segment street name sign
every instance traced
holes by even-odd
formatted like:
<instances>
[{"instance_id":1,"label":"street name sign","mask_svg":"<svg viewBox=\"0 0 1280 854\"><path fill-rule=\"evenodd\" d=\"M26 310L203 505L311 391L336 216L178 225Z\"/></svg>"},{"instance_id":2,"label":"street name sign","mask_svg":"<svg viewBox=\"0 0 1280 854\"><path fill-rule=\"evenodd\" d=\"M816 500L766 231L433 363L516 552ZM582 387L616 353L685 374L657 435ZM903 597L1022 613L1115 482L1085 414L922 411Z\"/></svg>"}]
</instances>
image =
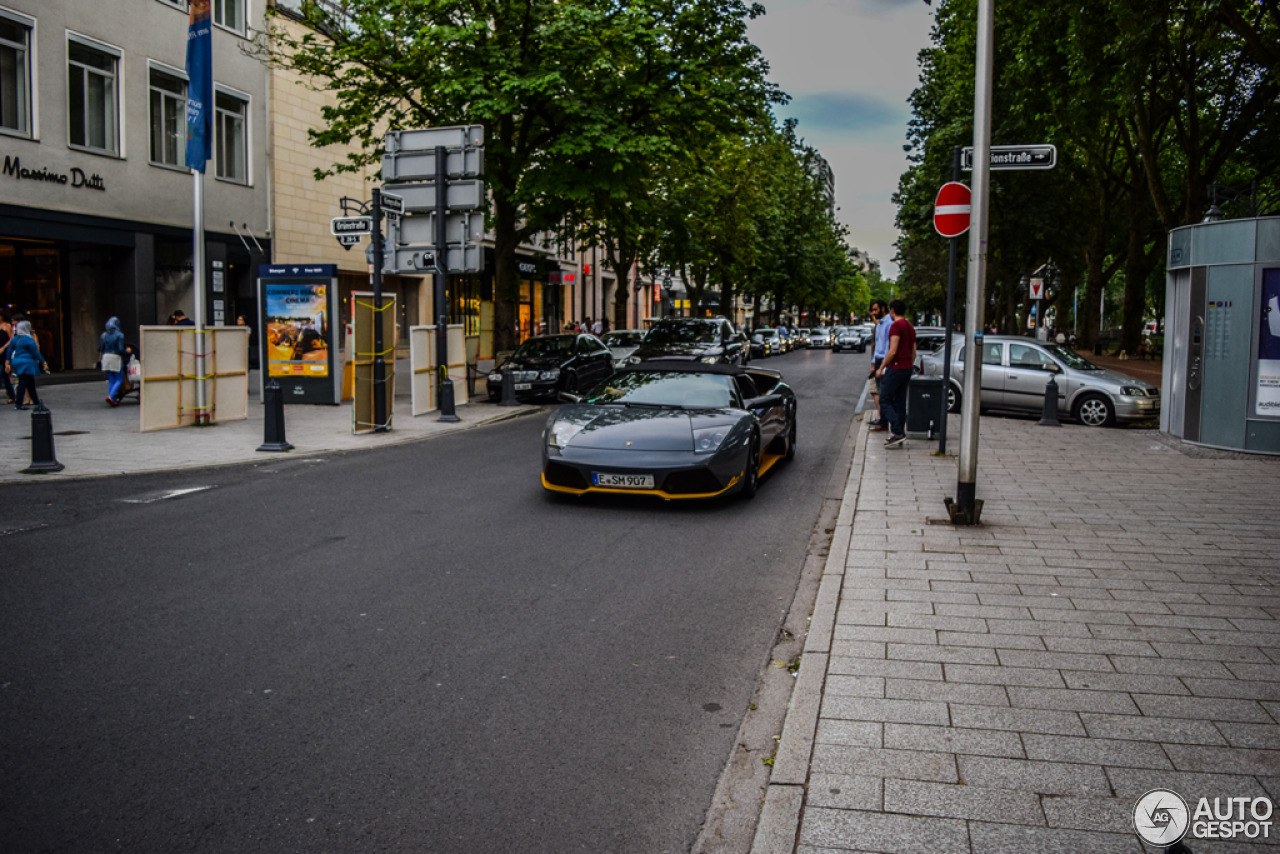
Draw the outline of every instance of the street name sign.
<instances>
[{"instance_id":1,"label":"street name sign","mask_svg":"<svg viewBox=\"0 0 1280 854\"><path fill-rule=\"evenodd\" d=\"M971 189L960 182L947 182L939 191L935 201L934 222L935 230L942 236L948 238L958 237L969 230L971 217Z\"/></svg>"},{"instance_id":2,"label":"street name sign","mask_svg":"<svg viewBox=\"0 0 1280 854\"><path fill-rule=\"evenodd\" d=\"M362 235L358 233L344 233L336 235L338 243L346 249L361 243Z\"/></svg>"},{"instance_id":3,"label":"street name sign","mask_svg":"<svg viewBox=\"0 0 1280 854\"><path fill-rule=\"evenodd\" d=\"M367 216L357 216L355 217L336 217L331 220L331 234L335 236L372 234L372 218Z\"/></svg>"},{"instance_id":4,"label":"street name sign","mask_svg":"<svg viewBox=\"0 0 1280 854\"><path fill-rule=\"evenodd\" d=\"M431 212L406 215L397 224L388 226L388 242L397 245L434 245L436 241L436 214ZM445 215L445 244L467 243L482 240L484 236L484 214L455 210Z\"/></svg>"},{"instance_id":5,"label":"street name sign","mask_svg":"<svg viewBox=\"0 0 1280 854\"><path fill-rule=\"evenodd\" d=\"M1056 146L1051 144L1035 144L1031 145L994 145L990 147L990 170L1022 170L1053 169L1056 165L1057 153ZM962 168L967 171L971 171L973 167L973 147L964 147L962 154Z\"/></svg>"},{"instance_id":6,"label":"street name sign","mask_svg":"<svg viewBox=\"0 0 1280 854\"><path fill-rule=\"evenodd\" d=\"M384 212L399 215L404 213L404 200L401 196L383 192L380 197L381 205Z\"/></svg>"}]
</instances>

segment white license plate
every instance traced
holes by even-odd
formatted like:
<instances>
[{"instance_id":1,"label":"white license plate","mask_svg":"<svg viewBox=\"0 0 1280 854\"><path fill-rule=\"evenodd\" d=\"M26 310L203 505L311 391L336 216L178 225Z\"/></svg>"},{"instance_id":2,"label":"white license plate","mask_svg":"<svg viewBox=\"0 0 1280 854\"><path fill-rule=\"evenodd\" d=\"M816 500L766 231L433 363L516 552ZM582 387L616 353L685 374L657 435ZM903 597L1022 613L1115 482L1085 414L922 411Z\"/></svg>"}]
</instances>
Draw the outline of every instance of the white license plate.
<instances>
[{"instance_id":1,"label":"white license plate","mask_svg":"<svg viewBox=\"0 0 1280 854\"><path fill-rule=\"evenodd\" d=\"M531 383L514 383L514 390L519 391L526 391L531 389Z\"/></svg>"},{"instance_id":2,"label":"white license plate","mask_svg":"<svg viewBox=\"0 0 1280 854\"><path fill-rule=\"evenodd\" d=\"M654 477L650 474L625 474L592 472L593 485L599 486L632 489L652 489L654 485Z\"/></svg>"}]
</instances>

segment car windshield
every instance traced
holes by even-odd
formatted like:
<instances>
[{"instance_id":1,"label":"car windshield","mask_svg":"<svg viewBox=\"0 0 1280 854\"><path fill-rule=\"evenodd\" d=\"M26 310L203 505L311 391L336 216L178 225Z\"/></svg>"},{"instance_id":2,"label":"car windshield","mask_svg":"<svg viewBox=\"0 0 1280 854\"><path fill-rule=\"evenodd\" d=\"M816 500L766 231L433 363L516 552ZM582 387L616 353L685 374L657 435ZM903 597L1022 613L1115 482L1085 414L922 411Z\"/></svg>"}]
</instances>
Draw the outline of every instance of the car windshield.
<instances>
[{"instance_id":1,"label":"car windshield","mask_svg":"<svg viewBox=\"0 0 1280 854\"><path fill-rule=\"evenodd\" d=\"M823 327L820 327L813 329L811 334L816 335L824 335L828 334L829 330Z\"/></svg>"},{"instance_id":2,"label":"car windshield","mask_svg":"<svg viewBox=\"0 0 1280 854\"><path fill-rule=\"evenodd\" d=\"M573 355L574 351L575 335L559 335L557 336L543 336L531 338L527 340L517 348L512 357L513 359L555 357L567 357Z\"/></svg>"},{"instance_id":3,"label":"car windshield","mask_svg":"<svg viewBox=\"0 0 1280 854\"><path fill-rule=\"evenodd\" d=\"M1074 351L1056 344L1044 344L1044 348L1055 357L1072 369L1090 371L1098 371L1103 369Z\"/></svg>"},{"instance_id":4,"label":"car windshield","mask_svg":"<svg viewBox=\"0 0 1280 854\"><path fill-rule=\"evenodd\" d=\"M728 407L732 402L732 377L722 374L649 371L628 371L616 374L593 389L586 397L588 403L688 408Z\"/></svg>"},{"instance_id":5,"label":"car windshield","mask_svg":"<svg viewBox=\"0 0 1280 854\"><path fill-rule=\"evenodd\" d=\"M643 333L631 331L617 331L605 334L602 339L605 344L610 347L614 347L637 346L643 339Z\"/></svg>"},{"instance_id":6,"label":"car windshield","mask_svg":"<svg viewBox=\"0 0 1280 854\"><path fill-rule=\"evenodd\" d=\"M684 322L680 323L660 323L654 326L648 333L645 339L645 343L656 344L708 344L717 342L719 329L717 324L713 322Z\"/></svg>"}]
</instances>

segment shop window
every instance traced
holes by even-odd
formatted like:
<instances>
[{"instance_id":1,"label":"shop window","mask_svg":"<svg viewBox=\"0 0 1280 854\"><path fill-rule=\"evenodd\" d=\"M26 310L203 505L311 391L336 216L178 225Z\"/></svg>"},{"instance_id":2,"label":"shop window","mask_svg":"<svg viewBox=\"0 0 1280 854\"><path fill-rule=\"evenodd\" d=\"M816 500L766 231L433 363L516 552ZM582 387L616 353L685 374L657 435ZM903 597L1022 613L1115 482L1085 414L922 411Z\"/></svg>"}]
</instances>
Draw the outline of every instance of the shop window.
<instances>
[{"instance_id":1,"label":"shop window","mask_svg":"<svg viewBox=\"0 0 1280 854\"><path fill-rule=\"evenodd\" d=\"M220 90L215 93L215 144L216 176L221 179L248 184L247 156L247 134L248 100Z\"/></svg>"},{"instance_id":2,"label":"shop window","mask_svg":"<svg viewBox=\"0 0 1280 854\"><path fill-rule=\"evenodd\" d=\"M71 145L105 153L115 154L119 152L117 77L120 58L119 51L72 39L68 41L68 101L69 141Z\"/></svg>"},{"instance_id":3,"label":"shop window","mask_svg":"<svg viewBox=\"0 0 1280 854\"><path fill-rule=\"evenodd\" d=\"M30 49L33 22L0 11L0 130L24 136L30 136L31 94Z\"/></svg>"},{"instance_id":4,"label":"shop window","mask_svg":"<svg viewBox=\"0 0 1280 854\"><path fill-rule=\"evenodd\" d=\"M213 22L237 33L243 33L245 26L244 0L213 0Z\"/></svg>"},{"instance_id":5,"label":"shop window","mask_svg":"<svg viewBox=\"0 0 1280 854\"><path fill-rule=\"evenodd\" d=\"M183 166L185 139L185 115L187 92L186 79L153 67L150 71L149 91L150 103L150 158L152 163L179 168Z\"/></svg>"}]
</instances>

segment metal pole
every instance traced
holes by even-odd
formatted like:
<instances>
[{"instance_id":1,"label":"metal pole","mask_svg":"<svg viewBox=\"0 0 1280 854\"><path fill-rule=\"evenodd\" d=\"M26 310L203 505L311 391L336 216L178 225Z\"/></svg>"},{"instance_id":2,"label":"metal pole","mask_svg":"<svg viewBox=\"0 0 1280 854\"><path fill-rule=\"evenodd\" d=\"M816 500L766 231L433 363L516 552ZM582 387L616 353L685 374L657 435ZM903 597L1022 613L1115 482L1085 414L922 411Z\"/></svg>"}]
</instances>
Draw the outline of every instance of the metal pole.
<instances>
[{"instance_id":1,"label":"metal pole","mask_svg":"<svg viewBox=\"0 0 1280 854\"><path fill-rule=\"evenodd\" d=\"M383 352L384 348L382 306L382 269L384 264L383 251L381 191L374 187L371 202L372 225L371 245L373 254L372 281L374 296L373 314L374 346L373 379L373 419L375 432L388 432L388 420L386 390L386 366Z\"/></svg>"},{"instance_id":2,"label":"metal pole","mask_svg":"<svg viewBox=\"0 0 1280 854\"><path fill-rule=\"evenodd\" d=\"M954 297L958 247L958 237L953 237L949 241L948 275L944 326L945 332L943 350L943 383L940 407L941 407L938 454L945 456L946 452L948 419L948 407L947 402L950 386ZM953 149L953 160L952 181L960 181L962 147L956 145Z\"/></svg>"},{"instance_id":3,"label":"metal pole","mask_svg":"<svg viewBox=\"0 0 1280 854\"><path fill-rule=\"evenodd\" d=\"M447 248L447 170L446 166L447 150L445 146L435 146L436 173L435 178L436 201L434 298L436 316L436 358L439 377L438 398L440 413L438 422L456 422L460 420L456 414L453 384L448 374L448 340L446 293Z\"/></svg>"},{"instance_id":4,"label":"metal pole","mask_svg":"<svg viewBox=\"0 0 1280 854\"><path fill-rule=\"evenodd\" d=\"M194 359L196 403L195 424L201 426L208 425L210 421L207 401L205 345L205 320L206 264L203 189L204 174L202 170L193 170L194 189L193 238L193 279L195 324L194 343L195 350Z\"/></svg>"},{"instance_id":5,"label":"metal pole","mask_svg":"<svg viewBox=\"0 0 1280 854\"><path fill-rule=\"evenodd\" d=\"M968 351L964 379L961 446L959 457L957 492L952 520L965 524L976 524L981 510L976 497L979 420L987 258L992 79L993 74L994 0L979 0L975 91L972 213L967 278L965 333Z\"/></svg>"}]
</instances>

